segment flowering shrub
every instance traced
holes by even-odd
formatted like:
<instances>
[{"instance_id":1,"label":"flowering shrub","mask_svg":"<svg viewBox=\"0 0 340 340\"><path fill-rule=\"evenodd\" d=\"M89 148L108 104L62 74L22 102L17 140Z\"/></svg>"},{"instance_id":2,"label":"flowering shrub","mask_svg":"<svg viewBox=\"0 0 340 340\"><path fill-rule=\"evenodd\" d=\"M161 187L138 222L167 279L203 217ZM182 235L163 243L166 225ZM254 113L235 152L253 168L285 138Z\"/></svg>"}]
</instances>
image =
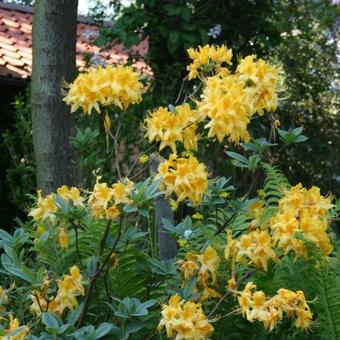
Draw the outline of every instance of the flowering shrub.
<instances>
[{"instance_id":1,"label":"flowering shrub","mask_svg":"<svg viewBox=\"0 0 340 340\"><path fill-rule=\"evenodd\" d=\"M4 339L97 339L102 338L133 339L166 337L176 339L234 339L272 336L302 339L311 335L331 339L339 336L339 279L334 269L339 260L335 256L336 242L330 232L330 224L337 216L340 206L329 196L322 196L318 188L305 189L301 184L291 187L283 174L265 161L265 152L274 144L256 139L250 130L251 120L275 110L278 105L278 69L252 55L241 59L234 72L230 67L233 52L225 47L206 46L188 50L192 63L188 68L190 79L198 78L201 82L187 102L180 105L158 108L145 119L145 137L155 144L138 156L130 169L124 169L116 156L114 161L115 181L105 183L99 175L93 188L61 187L45 196L39 190L36 205L28 212L31 220L17 229L13 235L0 230L0 244L4 251L1 258L4 277L0 291L1 335ZM81 75L70 85L65 100L75 112L79 109L88 114L94 109L99 113L111 106L123 111L130 105L140 103L143 89L139 74L128 67L121 66L95 69ZM239 198L228 178L217 178L199 156L200 144L226 141L229 149L239 150L239 144L251 153L249 158L230 150L226 152L234 166L250 170L262 169L267 176L263 185L255 179L248 193ZM103 125L115 151L119 146L119 126L115 132L109 112L105 111ZM273 120L271 135L279 132L284 146L300 138L302 130L284 134ZM255 197L250 197L255 184L258 190ZM146 176L150 167L151 176Z\"/></svg>"}]
</instances>

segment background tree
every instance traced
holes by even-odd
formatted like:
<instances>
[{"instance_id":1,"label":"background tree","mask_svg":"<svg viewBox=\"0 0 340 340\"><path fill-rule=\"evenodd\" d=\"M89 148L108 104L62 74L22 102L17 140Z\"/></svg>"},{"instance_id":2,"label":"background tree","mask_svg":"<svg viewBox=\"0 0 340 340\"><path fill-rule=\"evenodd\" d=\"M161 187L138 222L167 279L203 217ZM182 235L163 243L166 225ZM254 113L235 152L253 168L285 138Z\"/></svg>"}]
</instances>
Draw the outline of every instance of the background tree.
<instances>
[{"instance_id":1,"label":"background tree","mask_svg":"<svg viewBox=\"0 0 340 340\"><path fill-rule=\"evenodd\" d=\"M316 184L339 195L339 181L338 168L340 149L339 140L339 106L337 66L337 37L340 31L336 27L336 19L339 15L339 7L336 1L323 0L317 1L290 1L286 0L274 1L211 1L205 2L194 0L184 2L178 1L137 1L127 7L120 0L115 0L110 2L115 9L114 23L111 27L104 29L98 43L103 43L115 38L122 42L128 47L147 36L150 44L147 62L152 68L154 79L151 97L154 104L166 105L177 100L181 102L193 89L192 82L181 81L187 74L186 67L188 63L187 48L208 43L225 44L238 52L234 57L234 65L239 57L252 53L262 56L269 55L281 66L284 85L277 117L282 118L282 128L289 130L301 125L305 126L305 134L311 141L307 150L299 145L276 151L273 157L280 167L284 169L292 183L303 182L307 185ZM219 162L229 144L225 144L210 149L208 144L202 152L217 174L229 174L232 167L225 162ZM241 170L235 177L235 183L245 186L243 190L248 191L249 178L243 179ZM261 132L271 124L253 121L254 131ZM296 166L287 165L287 158L296 160ZM99 3L96 8L96 14L105 13ZM263 179L263 174L259 174L257 180ZM270 132L266 130L265 135L269 136ZM177 98L179 91L182 95Z\"/></svg>"},{"instance_id":2,"label":"background tree","mask_svg":"<svg viewBox=\"0 0 340 340\"><path fill-rule=\"evenodd\" d=\"M37 173L37 186L45 192L50 192L64 183L69 184L73 181L71 162L72 153L69 139L72 132L72 117L69 109L62 100L60 88L63 81L71 82L74 78L76 73L76 65L75 58L76 54L77 0L40 0L35 2L35 11L33 27L33 58L32 81L32 90L31 94L32 106L33 139Z\"/></svg>"}]
</instances>

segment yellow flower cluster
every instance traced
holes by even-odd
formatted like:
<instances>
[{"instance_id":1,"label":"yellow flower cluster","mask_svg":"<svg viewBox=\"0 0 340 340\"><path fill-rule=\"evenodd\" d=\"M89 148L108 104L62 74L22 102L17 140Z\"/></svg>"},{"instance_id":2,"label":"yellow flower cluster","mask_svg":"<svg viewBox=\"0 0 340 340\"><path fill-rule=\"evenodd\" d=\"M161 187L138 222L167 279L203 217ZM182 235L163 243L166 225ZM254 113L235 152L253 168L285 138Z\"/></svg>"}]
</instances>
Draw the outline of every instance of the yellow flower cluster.
<instances>
[{"instance_id":1,"label":"yellow flower cluster","mask_svg":"<svg viewBox=\"0 0 340 340\"><path fill-rule=\"evenodd\" d=\"M173 111L169 111L167 108L161 107L145 120L147 131L144 137L148 137L150 143L154 141L160 142L159 150L161 150L167 146L171 148L173 153L176 153L176 141L182 142L186 150L197 150L197 142L198 138L196 134L197 124L199 117L197 111L191 109L189 104L183 104L185 105L176 106Z\"/></svg>"},{"instance_id":2,"label":"yellow flower cluster","mask_svg":"<svg viewBox=\"0 0 340 340\"><path fill-rule=\"evenodd\" d=\"M271 237L267 231L256 230L246 234L242 235L239 240L233 239L231 231L228 231L227 241L227 245L225 248L225 259L231 258L233 269L235 266L236 262L247 265L249 264L249 260L257 268L262 268L267 272L268 262L271 259L276 262L277 257L273 249L273 243Z\"/></svg>"},{"instance_id":3,"label":"yellow flower cluster","mask_svg":"<svg viewBox=\"0 0 340 340\"><path fill-rule=\"evenodd\" d=\"M189 280L197 273L198 277L197 283L199 287L204 289L200 300L202 302L210 298L215 298L220 297L220 293L219 293L214 289L208 286L209 284L213 285L216 284L216 273L219 266L221 260L217 253L215 249L209 245L201 255L190 253L186 254L187 261L179 261L181 271L184 279L184 283Z\"/></svg>"},{"instance_id":4,"label":"yellow flower cluster","mask_svg":"<svg viewBox=\"0 0 340 340\"><path fill-rule=\"evenodd\" d=\"M82 276L78 267L74 266L69 269L71 275L64 275L63 279L57 280L58 289L55 297L47 295L51 283L47 277L44 281L44 286L40 291L36 291L32 292L31 299L32 299L31 312L35 313L39 315L43 312L52 312L57 314L62 315L65 309L72 310L78 306L76 296L80 295L84 295L84 289L82 280Z\"/></svg>"},{"instance_id":5,"label":"yellow flower cluster","mask_svg":"<svg viewBox=\"0 0 340 340\"><path fill-rule=\"evenodd\" d=\"M73 84L68 85L70 88L64 100L68 105L71 105L71 111L74 112L80 108L86 113L90 115L92 110L95 109L98 113L102 112L100 106L116 105L121 109L125 109L131 104L138 103L142 101L141 93L143 85L139 80L140 75L131 68L131 67L119 66L115 67L113 66L101 67L92 70L87 73L81 73L76 79Z\"/></svg>"},{"instance_id":6,"label":"yellow flower cluster","mask_svg":"<svg viewBox=\"0 0 340 340\"><path fill-rule=\"evenodd\" d=\"M273 233L273 241L287 254L292 250L299 256L307 256L307 250L302 240L296 239L293 235L299 232L302 233L305 239L314 243L319 246L322 252L327 256L333 249L327 232L328 224L328 210L333 207L330 199L323 197L320 193L320 189L314 186L309 190L298 184L285 193L284 197L280 199L278 213L272 218L270 222Z\"/></svg>"},{"instance_id":7,"label":"yellow flower cluster","mask_svg":"<svg viewBox=\"0 0 340 340\"><path fill-rule=\"evenodd\" d=\"M277 92L278 72L276 68L268 64L262 59L255 61L255 56L253 55L242 59L235 74L230 74L220 73L214 76L207 78L203 92L203 99L198 105L198 111L210 120L204 127L209 128L208 137L216 137L220 143L226 136L232 142L248 141L250 137L249 133L247 129L251 118L256 112L263 114L264 110L271 111L276 110L278 103Z\"/></svg>"},{"instance_id":8,"label":"yellow flower cluster","mask_svg":"<svg viewBox=\"0 0 340 340\"><path fill-rule=\"evenodd\" d=\"M175 340L203 340L208 338L214 329L203 312L200 304L189 301L182 300L178 295L175 295L170 297L168 304L162 304L162 316L157 329L161 331L165 327L167 336L168 338L176 336Z\"/></svg>"},{"instance_id":9,"label":"yellow flower cluster","mask_svg":"<svg viewBox=\"0 0 340 340\"><path fill-rule=\"evenodd\" d=\"M166 195L176 194L178 202L182 201L187 198L187 199L191 200L194 205L198 205L201 201L208 187L208 176L206 170L205 165L198 162L197 158L191 156L188 158L176 158L176 156L171 156L170 158L159 165L157 177L162 177L162 190L164 190Z\"/></svg>"},{"instance_id":10,"label":"yellow flower cluster","mask_svg":"<svg viewBox=\"0 0 340 340\"><path fill-rule=\"evenodd\" d=\"M238 301L242 311L243 316L246 316L247 320L252 322L255 321L263 322L264 326L270 331L274 329L278 322L282 320L285 314L291 318L296 318L295 322L295 326L300 329L306 329L311 326L312 314L308 305L305 300L304 292L300 291L295 292L285 289L279 289L276 295L268 299L263 291L253 291L257 286L251 282L248 282L244 290L240 294Z\"/></svg>"},{"instance_id":11,"label":"yellow flower cluster","mask_svg":"<svg viewBox=\"0 0 340 340\"><path fill-rule=\"evenodd\" d=\"M268 64L262 59L256 60L256 55L251 55L241 59L236 71L240 78L248 84L247 91L251 96L252 100L252 112L258 112L261 116L264 112L264 110L271 111L276 111L278 104L278 99L276 91L277 87L278 77L279 76L277 68Z\"/></svg>"},{"instance_id":12,"label":"yellow flower cluster","mask_svg":"<svg viewBox=\"0 0 340 340\"><path fill-rule=\"evenodd\" d=\"M37 207L33 209L29 212L28 216L30 216L36 221L42 221L49 218L53 220L55 218L54 214L58 209L54 201L54 199L53 194L50 194L45 197L46 198L42 197L42 195L41 190L38 191L38 196Z\"/></svg>"},{"instance_id":13,"label":"yellow flower cluster","mask_svg":"<svg viewBox=\"0 0 340 340\"><path fill-rule=\"evenodd\" d=\"M16 318L14 318L12 314L9 314L8 324L8 328L4 331L8 334L5 336L1 336L0 334L0 340L24 340L28 334L30 328L26 326L19 330L20 326L21 328L19 320ZM6 320L5 318L1 318L2 320ZM11 334L15 334L16 335L11 335Z\"/></svg>"},{"instance_id":14,"label":"yellow flower cluster","mask_svg":"<svg viewBox=\"0 0 340 340\"><path fill-rule=\"evenodd\" d=\"M232 50L227 48L225 45L220 46L220 47L212 45L205 45L204 47L200 46L196 49L191 48L187 50L189 57L193 62L186 68L189 72L188 77L189 80L197 78L201 73L208 73L213 71L216 73L225 72L223 73L228 73L228 69L221 66L224 64L231 64L232 55Z\"/></svg>"},{"instance_id":15,"label":"yellow flower cluster","mask_svg":"<svg viewBox=\"0 0 340 340\"><path fill-rule=\"evenodd\" d=\"M55 194L50 194L45 197L43 197L40 189L38 195L37 207L31 210L28 215L32 217L36 221L43 221L47 219L54 221L55 217L54 213L57 212L58 208L55 202ZM66 201L70 202L75 206L84 206L83 201L85 200L81 196L78 188L74 187L69 188L64 185L56 190L58 195Z\"/></svg>"},{"instance_id":16,"label":"yellow flower cluster","mask_svg":"<svg viewBox=\"0 0 340 340\"><path fill-rule=\"evenodd\" d=\"M65 201L69 201L70 202L75 206L84 206L83 202L84 200L84 198L80 196L80 191L79 189L75 187L71 187L70 189L65 185L64 185L57 189L57 191L58 195L62 197Z\"/></svg>"},{"instance_id":17,"label":"yellow flower cluster","mask_svg":"<svg viewBox=\"0 0 340 340\"><path fill-rule=\"evenodd\" d=\"M88 202L90 207L93 214L96 218L100 218L113 219L119 216L120 212L117 205L122 203L127 204L131 203L131 201L128 196L129 196L134 187L134 183L126 178L125 180L117 182L110 187L105 183L100 183L100 177L98 177L92 193L89 198Z\"/></svg>"},{"instance_id":18,"label":"yellow flower cluster","mask_svg":"<svg viewBox=\"0 0 340 340\"><path fill-rule=\"evenodd\" d=\"M209 129L208 133L208 137L216 137L220 143L227 136L229 140L233 142L247 141L251 138L247 129L252 113L249 103L249 97L246 91L245 82L241 81L239 77L235 75L231 75L225 76L217 75L207 79L203 93L203 99L198 105L198 110L211 120L204 127Z\"/></svg>"}]
</instances>

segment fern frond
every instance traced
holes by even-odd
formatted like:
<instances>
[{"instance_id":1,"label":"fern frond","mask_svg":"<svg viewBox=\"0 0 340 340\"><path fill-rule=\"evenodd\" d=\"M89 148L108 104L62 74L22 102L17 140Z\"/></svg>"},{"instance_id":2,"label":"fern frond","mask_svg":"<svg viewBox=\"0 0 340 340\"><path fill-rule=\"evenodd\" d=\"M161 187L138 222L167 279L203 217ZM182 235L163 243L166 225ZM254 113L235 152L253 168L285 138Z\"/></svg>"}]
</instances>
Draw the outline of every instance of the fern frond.
<instances>
[{"instance_id":1,"label":"fern frond","mask_svg":"<svg viewBox=\"0 0 340 340\"><path fill-rule=\"evenodd\" d=\"M290 187L288 180L284 174L276 167L264 163L264 168L266 176L263 189L265 194L265 200L267 206L276 206L279 200L283 195L284 190Z\"/></svg>"}]
</instances>

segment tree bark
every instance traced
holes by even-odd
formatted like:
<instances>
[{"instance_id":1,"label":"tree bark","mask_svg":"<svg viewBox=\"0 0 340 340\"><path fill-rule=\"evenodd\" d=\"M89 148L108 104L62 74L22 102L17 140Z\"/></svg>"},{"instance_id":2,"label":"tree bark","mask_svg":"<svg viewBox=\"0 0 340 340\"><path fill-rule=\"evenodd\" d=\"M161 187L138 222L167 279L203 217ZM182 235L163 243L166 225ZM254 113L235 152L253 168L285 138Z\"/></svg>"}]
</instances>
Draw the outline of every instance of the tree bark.
<instances>
[{"instance_id":1,"label":"tree bark","mask_svg":"<svg viewBox=\"0 0 340 340\"><path fill-rule=\"evenodd\" d=\"M158 242L160 257L163 260L167 260L175 258L177 254L177 243L175 238L164 228L162 219L166 219L172 223L174 222L174 217L169 201L164 196L160 196L155 199L155 211L156 223L158 230ZM160 157L154 153L150 155L150 171L151 177L158 173L158 169L160 162Z\"/></svg>"},{"instance_id":2,"label":"tree bark","mask_svg":"<svg viewBox=\"0 0 340 340\"><path fill-rule=\"evenodd\" d=\"M72 82L76 74L76 48L77 14L78 0L36 0L34 8L33 33L33 57L31 98L32 106L33 140L37 172L36 176L38 189L42 189L45 194L53 191L61 185L66 184L70 185L75 181L72 169L72 151L70 143L70 139L73 129L73 120L69 108L62 100L61 89L63 81Z\"/></svg>"}]
</instances>

